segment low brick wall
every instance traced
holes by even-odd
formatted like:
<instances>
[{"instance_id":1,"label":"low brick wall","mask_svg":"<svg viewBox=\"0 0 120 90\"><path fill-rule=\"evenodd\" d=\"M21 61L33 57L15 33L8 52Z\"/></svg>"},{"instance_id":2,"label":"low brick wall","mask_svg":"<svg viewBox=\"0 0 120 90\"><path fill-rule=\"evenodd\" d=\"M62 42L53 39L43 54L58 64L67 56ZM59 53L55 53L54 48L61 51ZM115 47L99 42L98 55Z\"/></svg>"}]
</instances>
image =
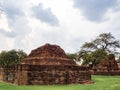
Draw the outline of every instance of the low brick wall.
<instances>
[{"instance_id":1,"label":"low brick wall","mask_svg":"<svg viewBox=\"0 0 120 90\"><path fill-rule=\"evenodd\" d=\"M91 73L89 71L88 67L72 66L66 66L50 65L26 65L22 64L24 65L20 65L14 66L17 68L1 68L2 71L0 76L2 77L2 81L8 82L19 85L41 85L62 84L72 84L81 83L79 84L85 83L91 81Z\"/></svg>"},{"instance_id":2,"label":"low brick wall","mask_svg":"<svg viewBox=\"0 0 120 90\"><path fill-rule=\"evenodd\" d=\"M0 68L0 81L3 81L3 68Z\"/></svg>"},{"instance_id":3,"label":"low brick wall","mask_svg":"<svg viewBox=\"0 0 120 90\"><path fill-rule=\"evenodd\" d=\"M115 76L120 75L120 71L108 71L110 72L106 71L97 71L93 72L92 70L91 74L94 75L106 75Z\"/></svg>"},{"instance_id":4,"label":"low brick wall","mask_svg":"<svg viewBox=\"0 0 120 90\"><path fill-rule=\"evenodd\" d=\"M4 67L0 67L0 81L6 81L4 82L14 83L14 81L17 77L17 71L18 73L17 65L15 66L10 66Z\"/></svg>"},{"instance_id":5,"label":"low brick wall","mask_svg":"<svg viewBox=\"0 0 120 90\"><path fill-rule=\"evenodd\" d=\"M35 65L37 66L31 66L30 64L28 71L28 84L36 84L34 85L39 84L69 84L82 83L84 81L89 81L91 80L91 76L90 72L89 72L87 67L71 66L53 66L49 65L51 66L46 65L48 66L44 65L39 66Z\"/></svg>"}]
</instances>

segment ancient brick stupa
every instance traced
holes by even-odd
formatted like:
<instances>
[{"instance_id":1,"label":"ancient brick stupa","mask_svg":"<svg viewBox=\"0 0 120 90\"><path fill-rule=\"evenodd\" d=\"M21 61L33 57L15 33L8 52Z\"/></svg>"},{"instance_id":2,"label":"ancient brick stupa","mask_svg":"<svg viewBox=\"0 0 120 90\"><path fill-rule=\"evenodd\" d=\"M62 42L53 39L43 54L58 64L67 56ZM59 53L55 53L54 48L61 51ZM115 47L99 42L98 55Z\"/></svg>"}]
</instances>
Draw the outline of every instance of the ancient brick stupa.
<instances>
[{"instance_id":1,"label":"ancient brick stupa","mask_svg":"<svg viewBox=\"0 0 120 90\"><path fill-rule=\"evenodd\" d=\"M73 60L69 59L63 49L59 48L61 47L56 45L45 44L45 45L38 48L34 50L32 50L32 51L26 59L25 57L25 60L21 63L24 64L39 65L75 65L76 64Z\"/></svg>"},{"instance_id":2,"label":"ancient brick stupa","mask_svg":"<svg viewBox=\"0 0 120 90\"><path fill-rule=\"evenodd\" d=\"M24 85L43 85L60 84L76 84L91 83L91 75L89 71L88 67L83 67L76 65L76 64L73 60L69 59L63 49L61 49L58 45L54 45L46 44L36 49L31 51L31 52L23 61L19 66L18 64L15 70L14 68L15 73L11 72L6 76L12 75L15 77L10 80L12 81L10 81L7 79L4 81L15 83L13 84Z\"/></svg>"},{"instance_id":3,"label":"ancient brick stupa","mask_svg":"<svg viewBox=\"0 0 120 90\"><path fill-rule=\"evenodd\" d=\"M26 57L22 63L22 64L28 66L27 68L28 72L27 82L26 84L58 84L68 84L83 83L87 83L91 81L91 76L90 72L89 72L87 67L81 67L77 65L76 64L73 60L69 59L63 49L59 48L61 47L57 45L55 45L46 44L34 50L29 54L27 58Z\"/></svg>"}]
</instances>

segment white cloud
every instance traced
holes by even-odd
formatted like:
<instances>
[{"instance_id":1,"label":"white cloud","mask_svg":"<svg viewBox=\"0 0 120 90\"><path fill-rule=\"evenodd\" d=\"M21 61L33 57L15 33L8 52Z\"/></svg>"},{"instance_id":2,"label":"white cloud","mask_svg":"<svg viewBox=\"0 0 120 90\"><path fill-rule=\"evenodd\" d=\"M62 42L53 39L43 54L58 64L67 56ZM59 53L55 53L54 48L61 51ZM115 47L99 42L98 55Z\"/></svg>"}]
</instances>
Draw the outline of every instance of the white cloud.
<instances>
[{"instance_id":1,"label":"white cloud","mask_svg":"<svg viewBox=\"0 0 120 90\"><path fill-rule=\"evenodd\" d=\"M30 1L24 0L6 0L10 2L9 3L4 0L1 1L7 4L2 4L5 10L0 19L0 40L1 44L0 49L9 49L13 48L18 49L22 49L27 52L29 52L33 49L42 45L46 43L58 44L59 45L67 52L75 52L79 50L81 45L85 42L95 38L95 37L101 33L106 32L110 32L118 39L120 39L119 35L120 31L119 32L120 26L119 27L120 20L119 22L120 10L117 6L117 10L113 10L112 8L108 9L111 5L112 4L106 6L104 5L105 10L103 11L99 11L102 12L100 17L96 17L96 20L103 19L108 19L100 22L93 22L86 17L86 14L82 14L81 9L80 10L75 8L74 5L74 1L72 0L28 0ZM41 18L44 17L40 15L44 14L42 15L49 14L45 16L47 18ZM8 7L11 6L9 10L5 8L4 7ZM97 13L97 11L94 10L94 13L98 14ZM40 3L44 6L39 5ZM93 12L91 9L89 9L92 12ZM34 10L31 8L35 8ZM88 9L84 9L84 10L88 10ZM98 1L94 2L97 3L97 2ZM96 5L95 3L94 6ZM99 9L99 4L98 7ZM85 8L88 6L84 7Z\"/></svg>"},{"instance_id":2,"label":"white cloud","mask_svg":"<svg viewBox=\"0 0 120 90\"><path fill-rule=\"evenodd\" d=\"M4 50L8 50L13 49L13 39L5 37L4 35L0 34L0 51Z\"/></svg>"}]
</instances>

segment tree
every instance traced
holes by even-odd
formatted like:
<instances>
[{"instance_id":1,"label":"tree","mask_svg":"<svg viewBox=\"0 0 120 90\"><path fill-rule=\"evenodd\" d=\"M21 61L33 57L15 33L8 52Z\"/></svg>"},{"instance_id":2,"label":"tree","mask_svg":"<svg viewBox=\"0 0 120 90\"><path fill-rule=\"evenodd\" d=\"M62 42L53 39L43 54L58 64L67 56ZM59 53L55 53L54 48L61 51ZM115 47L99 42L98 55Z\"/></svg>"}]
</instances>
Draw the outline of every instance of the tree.
<instances>
[{"instance_id":1,"label":"tree","mask_svg":"<svg viewBox=\"0 0 120 90\"><path fill-rule=\"evenodd\" d=\"M11 50L9 51L2 51L0 54L0 65L3 66L9 66L13 65L18 64L27 56L27 54L21 50L15 51L17 50Z\"/></svg>"},{"instance_id":2,"label":"tree","mask_svg":"<svg viewBox=\"0 0 120 90\"><path fill-rule=\"evenodd\" d=\"M67 53L67 55L70 59L74 60L72 59L76 59L76 54L74 53L70 54L72 53Z\"/></svg>"},{"instance_id":3,"label":"tree","mask_svg":"<svg viewBox=\"0 0 120 90\"><path fill-rule=\"evenodd\" d=\"M96 61L95 64L99 64L102 59L103 59L107 60L108 58L108 53L105 51L101 49L98 49L96 50L91 53L92 57L93 58L91 59Z\"/></svg>"},{"instance_id":4,"label":"tree","mask_svg":"<svg viewBox=\"0 0 120 90\"><path fill-rule=\"evenodd\" d=\"M21 61L28 55L22 50L18 50L17 52L18 58L18 62L16 63L21 63Z\"/></svg>"},{"instance_id":5,"label":"tree","mask_svg":"<svg viewBox=\"0 0 120 90\"><path fill-rule=\"evenodd\" d=\"M120 63L120 55L117 60L117 63Z\"/></svg>"},{"instance_id":6,"label":"tree","mask_svg":"<svg viewBox=\"0 0 120 90\"><path fill-rule=\"evenodd\" d=\"M111 33L104 33L102 34L101 34L94 40L90 42L85 42L87 43L83 44L82 49L86 50L86 49L90 51L94 51L98 49L100 49L104 51L111 52L116 50L116 48L120 48L120 46L119 41L114 38L116 37L113 37Z\"/></svg>"},{"instance_id":7,"label":"tree","mask_svg":"<svg viewBox=\"0 0 120 90\"><path fill-rule=\"evenodd\" d=\"M110 53L114 53L116 50L116 48L120 48L120 45L118 40L116 40L114 36L113 37L111 33L103 33L101 34L96 38L90 42L85 42L82 46L80 52L79 50L79 55L77 56L81 56L82 55L83 60L84 58L84 65L85 63L94 62L98 63L101 61L99 60L106 59L107 59L108 54Z\"/></svg>"},{"instance_id":8,"label":"tree","mask_svg":"<svg viewBox=\"0 0 120 90\"><path fill-rule=\"evenodd\" d=\"M1 66L5 65L5 62L3 61L6 61L6 57L7 51L2 51L0 54L0 64Z\"/></svg>"}]
</instances>

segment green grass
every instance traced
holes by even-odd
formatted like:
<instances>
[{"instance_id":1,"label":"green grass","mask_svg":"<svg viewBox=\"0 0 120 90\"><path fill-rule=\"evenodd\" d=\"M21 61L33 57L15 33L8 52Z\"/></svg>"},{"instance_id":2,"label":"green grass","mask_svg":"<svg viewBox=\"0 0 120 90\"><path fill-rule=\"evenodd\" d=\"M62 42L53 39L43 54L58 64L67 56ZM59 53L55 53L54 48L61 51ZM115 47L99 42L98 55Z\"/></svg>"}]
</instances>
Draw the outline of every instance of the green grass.
<instances>
[{"instance_id":1,"label":"green grass","mask_svg":"<svg viewBox=\"0 0 120 90\"><path fill-rule=\"evenodd\" d=\"M24 86L18 86L5 83L1 82L0 83L0 90L120 90L120 76L92 76L92 80L96 82L94 84L84 85L76 84L78 85L50 85L52 86L47 85L43 85L35 86L37 85L31 86L32 85Z\"/></svg>"}]
</instances>

